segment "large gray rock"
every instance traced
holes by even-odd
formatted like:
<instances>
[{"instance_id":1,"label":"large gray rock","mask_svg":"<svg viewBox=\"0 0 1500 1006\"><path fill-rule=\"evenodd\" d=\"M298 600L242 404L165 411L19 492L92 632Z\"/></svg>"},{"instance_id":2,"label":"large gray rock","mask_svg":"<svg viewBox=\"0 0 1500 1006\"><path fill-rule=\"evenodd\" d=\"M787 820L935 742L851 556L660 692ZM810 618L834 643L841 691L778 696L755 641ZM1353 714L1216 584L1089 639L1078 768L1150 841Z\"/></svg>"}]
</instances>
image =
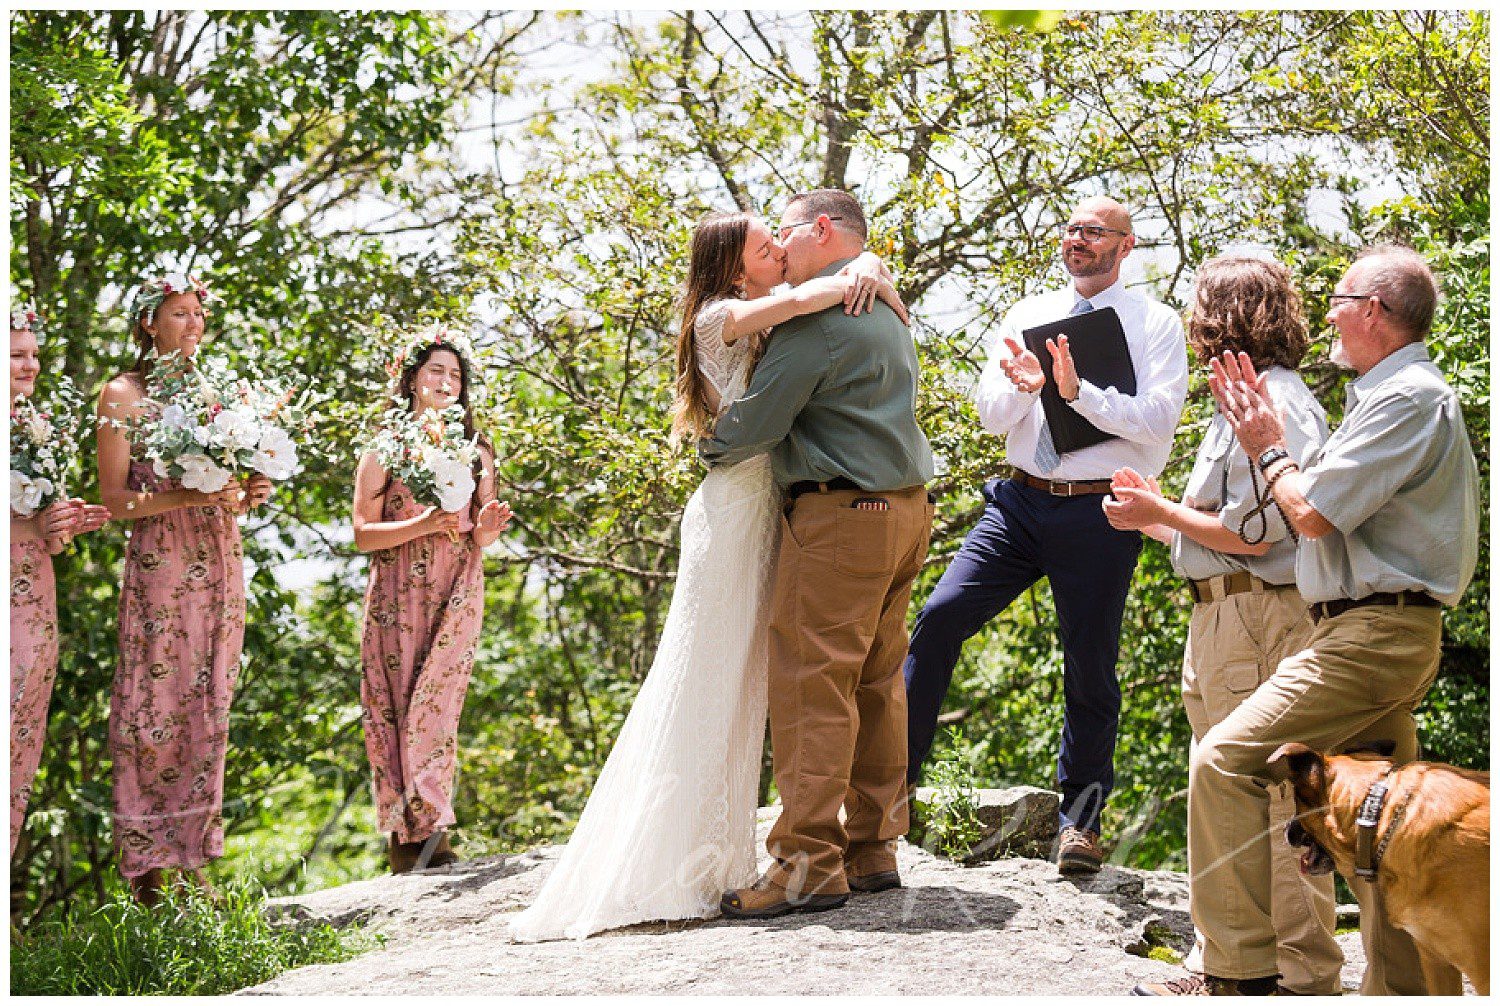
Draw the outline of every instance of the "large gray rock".
<instances>
[{"instance_id":1,"label":"large gray rock","mask_svg":"<svg viewBox=\"0 0 1500 1006\"><path fill-rule=\"evenodd\" d=\"M1141 955L1156 945L1185 946L1189 931L1182 877L1107 867L1094 879L1066 880L1045 861L1013 857L968 868L902 842L897 853L906 888L855 897L842 910L762 922L699 921L644 924L575 941L525 945L509 943L505 929L511 916L531 900L559 855L556 849L462 863L446 869L375 879L275 901L272 909L284 918L319 919L342 925L357 920L387 937L385 947L347 963L298 968L249 993L512 994L1123 994L1138 982L1175 976L1179 968ZM762 836L776 812L762 811Z\"/></svg>"},{"instance_id":2,"label":"large gray rock","mask_svg":"<svg viewBox=\"0 0 1500 1006\"><path fill-rule=\"evenodd\" d=\"M977 789L973 791L976 815L984 829L982 837L970 850L965 862L975 863L1008 856L1018 856L1045 859L1050 856L1058 836L1059 793L1032 786L1018 786L1001 789ZM915 796L919 817L925 807L932 806L937 791L921 786Z\"/></svg>"}]
</instances>

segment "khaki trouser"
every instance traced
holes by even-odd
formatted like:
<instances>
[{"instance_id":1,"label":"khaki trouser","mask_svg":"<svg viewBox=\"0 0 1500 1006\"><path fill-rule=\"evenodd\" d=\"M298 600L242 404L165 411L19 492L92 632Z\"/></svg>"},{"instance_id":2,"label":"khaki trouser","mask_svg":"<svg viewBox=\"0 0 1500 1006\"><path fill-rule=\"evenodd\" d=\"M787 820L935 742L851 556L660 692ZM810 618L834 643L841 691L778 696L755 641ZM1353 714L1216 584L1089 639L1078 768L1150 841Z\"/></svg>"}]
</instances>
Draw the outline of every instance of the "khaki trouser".
<instances>
[{"instance_id":1,"label":"khaki trouser","mask_svg":"<svg viewBox=\"0 0 1500 1006\"><path fill-rule=\"evenodd\" d=\"M775 777L783 809L766 842L781 883L790 894L846 892L845 858L894 870L893 840L906 833L906 703L901 669L907 647L906 616L912 585L927 555L933 511L923 487L883 492L835 491L806 493L789 503L783 522L770 619L769 707ZM880 497L891 503L887 511L853 510L850 503L860 497Z\"/></svg>"},{"instance_id":2,"label":"khaki trouser","mask_svg":"<svg viewBox=\"0 0 1500 1006\"><path fill-rule=\"evenodd\" d=\"M1270 865L1263 836L1269 825L1266 761L1283 742L1302 742L1319 751L1335 750L1351 743L1381 739L1394 740L1397 765L1416 758L1418 749L1413 712L1437 676L1442 610L1423 607L1367 606L1318 622L1306 648L1282 661L1273 675L1204 736L1191 757L1190 782L1189 860L1194 875L1189 897L1193 919L1203 940L1203 969L1212 976L1237 979L1262 977L1278 972L1278 946L1271 905ZM1368 961L1362 994L1459 994L1461 986L1428 990L1424 982L1416 949L1408 934L1388 924L1375 884L1346 877L1361 906L1361 933Z\"/></svg>"},{"instance_id":3,"label":"khaki trouser","mask_svg":"<svg viewBox=\"0 0 1500 1006\"><path fill-rule=\"evenodd\" d=\"M1222 721L1276 671L1281 660L1305 647L1314 629L1306 606L1294 585L1237 594L1193 606L1185 655L1181 688L1195 747L1212 726ZM1333 874L1312 878L1300 873L1300 851L1285 843L1284 827L1296 812L1289 785L1271 786L1268 827L1257 840L1263 848L1257 853L1269 871L1271 921L1276 936L1277 962L1282 984L1295 993L1307 995L1341 994L1340 972L1344 957L1334 938L1336 918ZM1185 964L1188 970L1202 972L1203 940L1199 935ZM1190 799L1188 809L1190 825L1199 809ZM1190 858L1190 883L1197 881Z\"/></svg>"}]
</instances>

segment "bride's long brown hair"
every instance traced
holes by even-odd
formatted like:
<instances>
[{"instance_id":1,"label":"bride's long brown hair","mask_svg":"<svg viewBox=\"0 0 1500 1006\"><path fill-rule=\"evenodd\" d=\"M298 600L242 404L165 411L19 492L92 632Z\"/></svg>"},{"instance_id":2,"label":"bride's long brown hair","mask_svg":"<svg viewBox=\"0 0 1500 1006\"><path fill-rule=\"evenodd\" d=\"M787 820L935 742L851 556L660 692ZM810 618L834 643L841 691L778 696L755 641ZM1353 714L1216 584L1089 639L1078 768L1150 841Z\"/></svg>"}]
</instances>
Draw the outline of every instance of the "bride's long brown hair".
<instances>
[{"instance_id":1,"label":"bride's long brown hair","mask_svg":"<svg viewBox=\"0 0 1500 1006\"><path fill-rule=\"evenodd\" d=\"M743 255L751 217L744 212L711 213L698 223L693 231L688 272L680 304L680 319L676 350L675 396L671 411L671 439L675 443L685 439L697 440L714 428L715 418L708 406L704 387L705 381L697 365L694 349L696 317L703 307L713 301L742 295L736 284L743 273Z\"/></svg>"}]
</instances>

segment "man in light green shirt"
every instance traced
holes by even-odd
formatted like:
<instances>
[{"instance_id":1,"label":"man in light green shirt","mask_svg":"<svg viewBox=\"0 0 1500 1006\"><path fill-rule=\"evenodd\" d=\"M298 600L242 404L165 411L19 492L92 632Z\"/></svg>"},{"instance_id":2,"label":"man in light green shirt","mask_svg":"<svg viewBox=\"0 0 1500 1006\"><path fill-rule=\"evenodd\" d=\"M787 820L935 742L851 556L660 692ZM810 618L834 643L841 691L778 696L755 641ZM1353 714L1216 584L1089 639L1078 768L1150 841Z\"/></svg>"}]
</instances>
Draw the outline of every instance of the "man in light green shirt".
<instances>
[{"instance_id":1,"label":"man in light green shirt","mask_svg":"<svg viewBox=\"0 0 1500 1006\"><path fill-rule=\"evenodd\" d=\"M894 842L907 831L905 690L900 667L907 648L906 615L911 588L927 554L933 511L924 486L933 473L931 450L913 415L919 367L910 333L886 305L855 318L838 307L777 326L746 392L719 420L715 435L700 442L700 453L709 464L730 464L770 450L777 480L787 492L769 614L768 703L775 775L783 809L766 842L775 865L751 887L724 893L720 909L730 918L761 918L840 907L853 890L872 892L900 886ZM834 272L861 252L867 234L863 211L852 194L822 189L792 198L777 234L786 252L787 279L794 284Z\"/></svg>"},{"instance_id":2,"label":"man in light green shirt","mask_svg":"<svg viewBox=\"0 0 1500 1006\"><path fill-rule=\"evenodd\" d=\"M1242 360L1215 360L1211 386L1247 455L1259 466L1276 504L1298 536L1297 588L1311 605L1315 628L1305 649L1281 661L1272 677L1206 735L1193 752L1188 798L1204 825L1189 830L1189 862L1208 865L1190 892L1191 912L1204 941L1202 985L1219 994L1262 994L1276 984L1277 960L1263 865L1243 851L1255 845L1271 775L1266 760L1283 743L1298 742L1325 753L1366 741L1391 740L1397 767L1419 754L1414 713L1439 671L1442 605L1457 603L1472 577L1478 545L1478 475L1456 396L1431 363L1422 343L1431 326L1437 298L1436 281L1424 260L1409 248L1381 245L1362 254L1337 285L1327 317L1338 332L1332 359L1359 374L1348 390L1348 413L1305 472L1288 454L1281 419L1264 377ZM1346 877L1361 906L1361 934L1368 960L1362 994L1462 994L1460 975L1449 967L1424 970L1409 934L1391 925L1381 904L1377 878ZM1173 983L1191 995L1193 982Z\"/></svg>"}]
</instances>

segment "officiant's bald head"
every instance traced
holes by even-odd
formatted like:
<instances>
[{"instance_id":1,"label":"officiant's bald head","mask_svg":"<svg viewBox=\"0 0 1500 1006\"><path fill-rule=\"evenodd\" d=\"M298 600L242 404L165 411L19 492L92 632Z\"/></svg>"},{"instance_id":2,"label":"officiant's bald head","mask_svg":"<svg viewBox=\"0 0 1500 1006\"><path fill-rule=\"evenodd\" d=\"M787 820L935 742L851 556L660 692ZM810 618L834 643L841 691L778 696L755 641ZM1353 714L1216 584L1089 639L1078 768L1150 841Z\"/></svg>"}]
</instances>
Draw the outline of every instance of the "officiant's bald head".
<instances>
[{"instance_id":1,"label":"officiant's bald head","mask_svg":"<svg viewBox=\"0 0 1500 1006\"><path fill-rule=\"evenodd\" d=\"M1064 228L1061 251L1066 269L1076 280L1087 280L1090 288L1105 289L1118 280L1121 263L1134 247L1135 239L1129 211L1116 200L1103 196L1085 198L1073 212Z\"/></svg>"}]
</instances>

